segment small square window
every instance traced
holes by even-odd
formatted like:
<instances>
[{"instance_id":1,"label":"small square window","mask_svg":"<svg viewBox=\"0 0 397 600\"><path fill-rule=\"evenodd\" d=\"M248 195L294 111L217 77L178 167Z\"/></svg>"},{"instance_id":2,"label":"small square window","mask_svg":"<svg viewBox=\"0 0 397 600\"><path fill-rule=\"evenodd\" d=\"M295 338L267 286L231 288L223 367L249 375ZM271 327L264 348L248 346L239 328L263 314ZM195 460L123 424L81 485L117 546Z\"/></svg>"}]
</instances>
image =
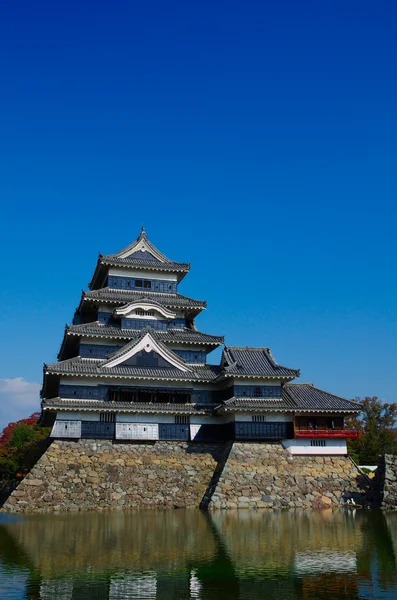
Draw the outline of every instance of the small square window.
<instances>
[{"instance_id":1,"label":"small square window","mask_svg":"<svg viewBox=\"0 0 397 600\"><path fill-rule=\"evenodd\" d=\"M135 280L135 287L143 287L143 284L142 280Z\"/></svg>"},{"instance_id":2,"label":"small square window","mask_svg":"<svg viewBox=\"0 0 397 600\"><path fill-rule=\"evenodd\" d=\"M144 288L149 289L151 288L151 283L153 282L149 281L144 281Z\"/></svg>"}]
</instances>

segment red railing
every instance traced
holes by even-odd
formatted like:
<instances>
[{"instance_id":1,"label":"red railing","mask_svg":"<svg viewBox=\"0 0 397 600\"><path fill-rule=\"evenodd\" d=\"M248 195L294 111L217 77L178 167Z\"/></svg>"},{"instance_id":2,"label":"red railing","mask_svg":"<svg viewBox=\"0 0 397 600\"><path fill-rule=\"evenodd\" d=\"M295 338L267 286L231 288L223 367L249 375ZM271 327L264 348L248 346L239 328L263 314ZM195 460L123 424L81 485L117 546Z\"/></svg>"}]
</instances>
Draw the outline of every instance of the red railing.
<instances>
[{"instance_id":1,"label":"red railing","mask_svg":"<svg viewBox=\"0 0 397 600\"><path fill-rule=\"evenodd\" d=\"M324 429L312 429L308 430L296 429L295 432L295 438L359 438L359 432L355 430L345 429L340 430Z\"/></svg>"}]
</instances>

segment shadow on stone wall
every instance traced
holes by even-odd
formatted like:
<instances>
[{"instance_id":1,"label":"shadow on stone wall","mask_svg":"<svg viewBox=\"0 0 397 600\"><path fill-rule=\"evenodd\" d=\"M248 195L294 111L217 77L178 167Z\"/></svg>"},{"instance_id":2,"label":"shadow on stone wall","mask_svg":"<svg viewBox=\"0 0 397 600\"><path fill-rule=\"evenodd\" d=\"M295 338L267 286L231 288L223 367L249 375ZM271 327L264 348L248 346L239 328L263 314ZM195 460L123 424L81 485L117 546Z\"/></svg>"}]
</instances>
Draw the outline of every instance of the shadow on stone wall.
<instances>
[{"instance_id":1,"label":"shadow on stone wall","mask_svg":"<svg viewBox=\"0 0 397 600\"><path fill-rule=\"evenodd\" d=\"M359 470L350 458L345 456L292 456L278 443L241 443L235 442L219 475L217 483L212 491L212 495L207 504L209 509L266 508L314 508L319 509L334 506L340 506L353 499L356 504L367 505L367 496L370 482Z\"/></svg>"}]
</instances>

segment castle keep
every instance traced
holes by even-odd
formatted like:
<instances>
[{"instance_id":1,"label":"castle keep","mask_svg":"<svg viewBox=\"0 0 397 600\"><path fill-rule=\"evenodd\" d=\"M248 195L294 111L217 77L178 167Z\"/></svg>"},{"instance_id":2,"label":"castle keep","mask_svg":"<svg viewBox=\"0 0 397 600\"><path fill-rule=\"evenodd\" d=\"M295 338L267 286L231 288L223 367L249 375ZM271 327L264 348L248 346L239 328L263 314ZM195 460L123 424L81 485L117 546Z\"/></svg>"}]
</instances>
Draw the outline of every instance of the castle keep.
<instances>
[{"instance_id":1,"label":"castle keep","mask_svg":"<svg viewBox=\"0 0 397 600\"><path fill-rule=\"evenodd\" d=\"M60 440L92 439L131 442L160 440L198 443L236 441L278 441L291 455L347 455L346 439L358 434L345 428L344 417L360 411L360 405L316 388L309 384L292 383L299 375L299 370L279 365L268 347L258 348L225 346L220 364L211 364L209 354L224 343L224 337L200 332L196 325L196 319L207 303L179 294L179 285L190 269L190 264L172 261L153 246L143 228L136 241L116 254L100 255L88 291L83 293L72 324L67 326L57 363L44 366L41 422L52 427L51 437Z\"/></svg>"}]
</instances>

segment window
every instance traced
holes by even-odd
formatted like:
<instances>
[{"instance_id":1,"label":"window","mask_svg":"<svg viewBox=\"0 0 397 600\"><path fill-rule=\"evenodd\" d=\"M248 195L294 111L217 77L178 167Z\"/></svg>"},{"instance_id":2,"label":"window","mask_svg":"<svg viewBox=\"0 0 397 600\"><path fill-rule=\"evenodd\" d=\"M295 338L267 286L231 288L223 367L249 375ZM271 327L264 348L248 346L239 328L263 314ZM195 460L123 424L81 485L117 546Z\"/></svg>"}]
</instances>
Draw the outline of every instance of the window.
<instances>
[{"instance_id":1,"label":"window","mask_svg":"<svg viewBox=\"0 0 397 600\"><path fill-rule=\"evenodd\" d=\"M175 424L189 424L190 422L190 417L187 415L178 415L176 416L175 417Z\"/></svg>"},{"instance_id":2,"label":"window","mask_svg":"<svg viewBox=\"0 0 397 600\"><path fill-rule=\"evenodd\" d=\"M154 317L154 311L145 311L141 309L136 309L135 313L136 315L145 317L146 316Z\"/></svg>"},{"instance_id":3,"label":"window","mask_svg":"<svg viewBox=\"0 0 397 600\"><path fill-rule=\"evenodd\" d=\"M135 287L138 287L142 288L143 286L143 281L141 280L135 280Z\"/></svg>"},{"instance_id":4,"label":"window","mask_svg":"<svg viewBox=\"0 0 397 600\"><path fill-rule=\"evenodd\" d=\"M252 417L252 421L255 422L266 422L266 416L264 415L253 415Z\"/></svg>"},{"instance_id":5,"label":"window","mask_svg":"<svg viewBox=\"0 0 397 600\"><path fill-rule=\"evenodd\" d=\"M261 392L261 388L257 387L255 388L254 389L254 397L261 397L262 393Z\"/></svg>"},{"instance_id":6,"label":"window","mask_svg":"<svg viewBox=\"0 0 397 600\"><path fill-rule=\"evenodd\" d=\"M325 447L326 445L326 441L324 440L311 440L311 447Z\"/></svg>"},{"instance_id":7,"label":"window","mask_svg":"<svg viewBox=\"0 0 397 600\"><path fill-rule=\"evenodd\" d=\"M100 422L114 423L115 421L116 413L112 412L101 412L100 415Z\"/></svg>"},{"instance_id":8,"label":"window","mask_svg":"<svg viewBox=\"0 0 397 600\"><path fill-rule=\"evenodd\" d=\"M144 284L144 288L149 289L152 287L152 282L150 281L146 281L145 279Z\"/></svg>"}]
</instances>

